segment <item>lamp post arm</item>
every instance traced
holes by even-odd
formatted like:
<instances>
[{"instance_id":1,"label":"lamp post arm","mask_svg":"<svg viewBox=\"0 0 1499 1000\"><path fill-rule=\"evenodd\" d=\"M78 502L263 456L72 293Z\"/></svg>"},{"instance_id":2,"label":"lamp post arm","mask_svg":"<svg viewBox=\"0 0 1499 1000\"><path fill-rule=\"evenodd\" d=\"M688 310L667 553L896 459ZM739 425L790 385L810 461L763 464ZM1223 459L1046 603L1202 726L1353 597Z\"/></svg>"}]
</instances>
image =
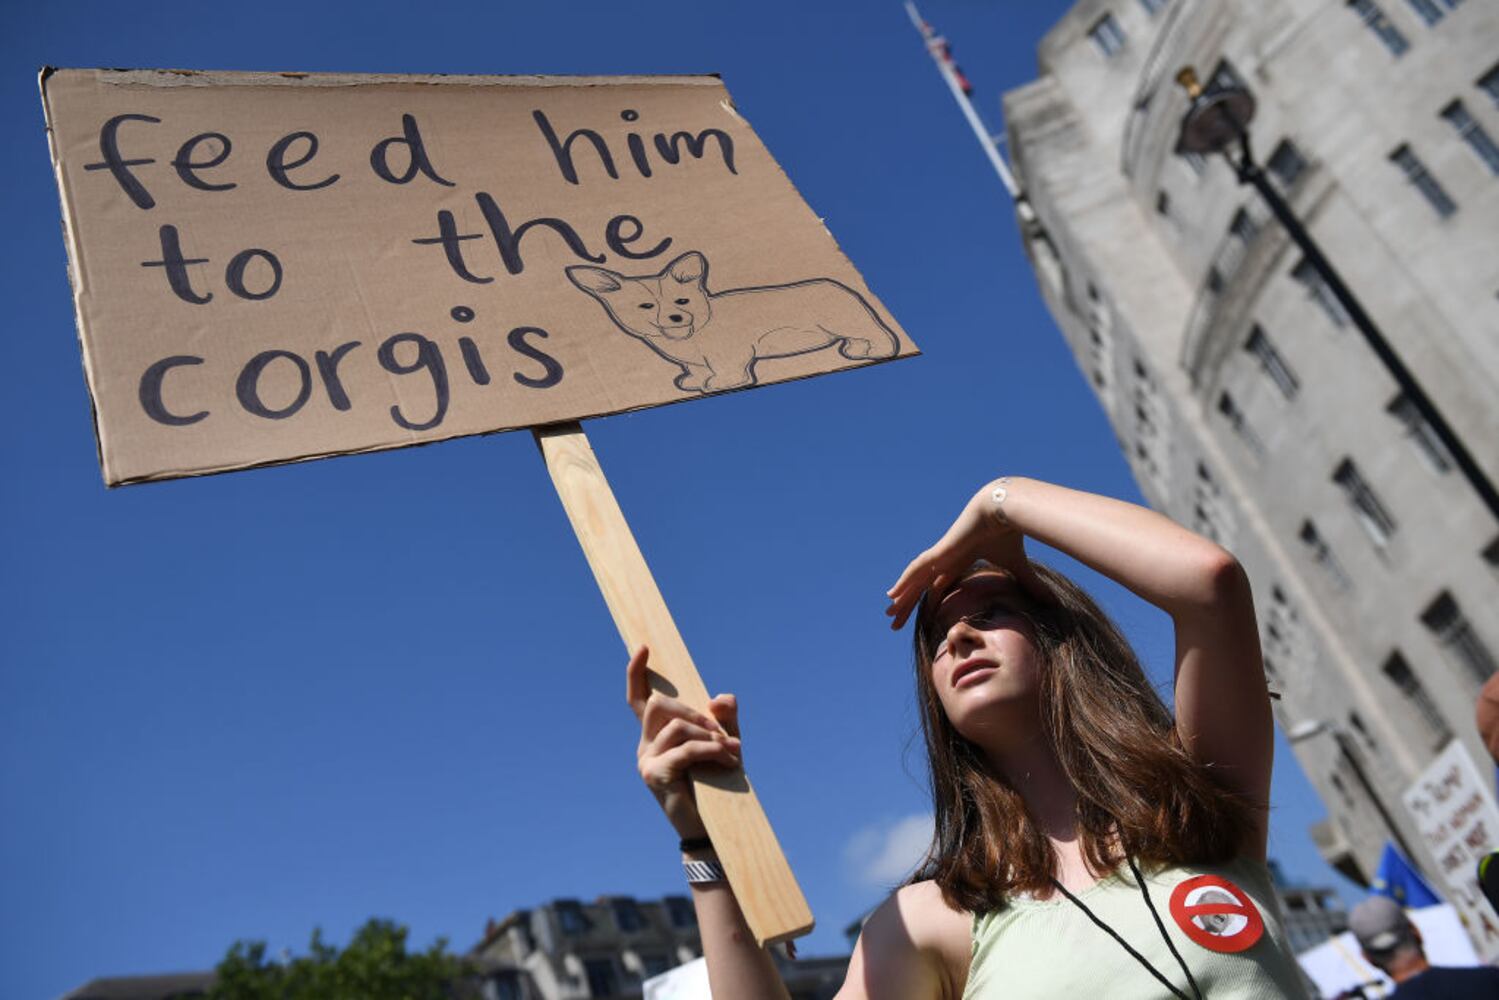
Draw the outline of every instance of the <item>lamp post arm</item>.
<instances>
[{"instance_id":1,"label":"lamp post arm","mask_svg":"<svg viewBox=\"0 0 1499 1000\"><path fill-rule=\"evenodd\" d=\"M1397 846L1410 864L1425 877L1416 855L1412 851L1382 799L1375 789L1347 735L1339 730L1334 730L1332 734L1341 756L1349 766L1365 794L1373 805Z\"/></svg>"},{"instance_id":2,"label":"lamp post arm","mask_svg":"<svg viewBox=\"0 0 1499 1000\"><path fill-rule=\"evenodd\" d=\"M1309 262L1315 269L1404 393L1443 444L1493 517L1499 522L1499 493L1437 408L1314 241L1259 164L1252 159L1247 130L1240 135L1239 158L1235 160L1224 150L1241 183L1248 183L1256 189Z\"/></svg>"}]
</instances>

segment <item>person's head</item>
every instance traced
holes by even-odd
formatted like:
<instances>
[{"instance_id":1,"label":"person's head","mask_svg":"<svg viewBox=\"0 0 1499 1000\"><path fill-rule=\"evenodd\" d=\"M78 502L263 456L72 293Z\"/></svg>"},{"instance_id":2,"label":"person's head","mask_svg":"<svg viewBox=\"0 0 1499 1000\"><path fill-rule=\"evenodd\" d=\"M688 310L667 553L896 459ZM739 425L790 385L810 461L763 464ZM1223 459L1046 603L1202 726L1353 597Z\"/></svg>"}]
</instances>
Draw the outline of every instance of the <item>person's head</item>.
<instances>
[{"instance_id":1,"label":"person's head","mask_svg":"<svg viewBox=\"0 0 1499 1000\"><path fill-rule=\"evenodd\" d=\"M1008 572L980 562L944 594L925 594L917 610L913 639L918 707L926 744L936 826L929 857L912 879L934 878L951 904L980 912L1000 907L1006 894L1047 889L1055 864L1054 851L997 763L1017 742L1043 740L1078 793L1077 823L1085 856L1096 871L1110 870L1128 853L1147 864L1226 860L1236 852L1249 827L1248 806L1216 785L1183 750L1170 715L1117 627L1085 591L1057 570L1032 562L1040 595L1020 586Z\"/></svg>"},{"instance_id":2,"label":"person's head","mask_svg":"<svg viewBox=\"0 0 1499 1000\"><path fill-rule=\"evenodd\" d=\"M1372 896L1355 906L1349 915L1349 929L1358 941L1366 960L1399 982L1425 965L1424 951L1419 931L1410 921L1399 904L1386 896Z\"/></svg>"}]
</instances>

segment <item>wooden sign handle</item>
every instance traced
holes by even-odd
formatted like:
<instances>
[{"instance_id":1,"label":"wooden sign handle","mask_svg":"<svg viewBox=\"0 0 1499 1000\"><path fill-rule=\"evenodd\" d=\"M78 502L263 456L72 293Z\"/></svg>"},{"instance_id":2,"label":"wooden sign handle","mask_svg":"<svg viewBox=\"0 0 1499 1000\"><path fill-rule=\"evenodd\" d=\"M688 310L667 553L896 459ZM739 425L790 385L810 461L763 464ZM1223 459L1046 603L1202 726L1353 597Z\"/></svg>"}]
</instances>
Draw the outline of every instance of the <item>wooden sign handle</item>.
<instances>
[{"instance_id":1,"label":"wooden sign handle","mask_svg":"<svg viewBox=\"0 0 1499 1000\"><path fill-rule=\"evenodd\" d=\"M709 696L583 430L579 423L571 422L533 429L555 487L623 640L631 652L644 642L650 646L651 685L706 713ZM720 769L692 775L698 809L752 933L761 946L807 934L813 927L813 917L743 769L727 771Z\"/></svg>"}]
</instances>

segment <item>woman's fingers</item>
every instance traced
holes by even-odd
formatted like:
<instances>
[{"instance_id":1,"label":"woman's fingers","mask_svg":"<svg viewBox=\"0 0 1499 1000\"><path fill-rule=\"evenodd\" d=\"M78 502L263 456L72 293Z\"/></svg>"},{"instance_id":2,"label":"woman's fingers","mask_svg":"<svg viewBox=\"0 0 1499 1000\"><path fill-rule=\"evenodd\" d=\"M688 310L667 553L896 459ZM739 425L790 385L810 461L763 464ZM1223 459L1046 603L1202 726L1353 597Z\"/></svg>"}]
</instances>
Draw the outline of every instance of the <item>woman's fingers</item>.
<instances>
[{"instance_id":1,"label":"woman's fingers","mask_svg":"<svg viewBox=\"0 0 1499 1000\"><path fill-rule=\"evenodd\" d=\"M642 738L647 741L653 740L673 719L681 719L711 731L720 728L718 722L710 716L694 709L677 699L654 691L647 699L641 719L642 723Z\"/></svg>"},{"instance_id":2,"label":"woman's fingers","mask_svg":"<svg viewBox=\"0 0 1499 1000\"><path fill-rule=\"evenodd\" d=\"M905 593L914 588L918 591L925 589L926 582L935 570L934 563L937 554L933 548L923 552L908 564L896 582L887 592L887 596L897 600L899 595Z\"/></svg>"},{"instance_id":3,"label":"woman's fingers","mask_svg":"<svg viewBox=\"0 0 1499 1000\"><path fill-rule=\"evenodd\" d=\"M649 756L660 756L680 745L692 741L725 742L729 737L714 730L678 718L670 721L651 739L646 743L642 754Z\"/></svg>"},{"instance_id":4,"label":"woman's fingers","mask_svg":"<svg viewBox=\"0 0 1499 1000\"><path fill-rule=\"evenodd\" d=\"M691 768L705 764L714 764L730 768L741 767L738 752L726 745L715 741L696 740L679 745L661 754L642 759L640 768L642 777L652 789L661 792L686 778Z\"/></svg>"}]
</instances>

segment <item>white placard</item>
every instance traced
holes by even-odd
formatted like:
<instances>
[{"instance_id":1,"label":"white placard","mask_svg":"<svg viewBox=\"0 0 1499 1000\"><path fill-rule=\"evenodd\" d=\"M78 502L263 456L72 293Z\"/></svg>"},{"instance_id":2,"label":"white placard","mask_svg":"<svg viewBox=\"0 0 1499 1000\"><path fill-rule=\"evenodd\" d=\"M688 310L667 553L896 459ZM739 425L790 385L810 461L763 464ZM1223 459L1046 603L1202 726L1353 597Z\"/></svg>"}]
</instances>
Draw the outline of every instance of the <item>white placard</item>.
<instances>
[{"instance_id":1,"label":"white placard","mask_svg":"<svg viewBox=\"0 0 1499 1000\"><path fill-rule=\"evenodd\" d=\"M1456 907L1480 957L1488 963L1499 961L1499 916L1484 898L1477 882L1477 861L1485 854L1499 848L1499 809L1495 805L1491 780L1483 777L1460 742L1454 739L1403 795L1403 801L1415 823L1445 885L1436 888Z\"/></svg>"}]
</instances>

